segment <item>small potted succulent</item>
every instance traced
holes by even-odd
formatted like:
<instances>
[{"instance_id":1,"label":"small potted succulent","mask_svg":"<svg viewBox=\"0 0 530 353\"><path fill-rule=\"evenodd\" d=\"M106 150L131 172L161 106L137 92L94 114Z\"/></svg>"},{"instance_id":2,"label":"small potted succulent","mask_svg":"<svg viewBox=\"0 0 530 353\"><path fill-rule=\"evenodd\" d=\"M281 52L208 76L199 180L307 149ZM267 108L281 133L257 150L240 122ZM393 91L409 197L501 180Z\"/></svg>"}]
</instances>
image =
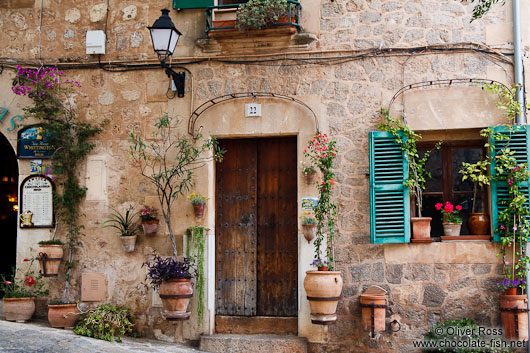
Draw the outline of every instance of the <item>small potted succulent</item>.
<instances>
[{"instance_id":1,"label":"small potted succulent","mask_svg":"<svg viewBox=\"0 0 530 353\"><path fill-rule=\"evenodd\" d=\"M305 183L308 185L310 185L314 183L315 178L316 174L316 170L314 166L312 165L308 165L302 164L302 172L304 176Z\"/></svg>"},{"instance_id":2,"label":"small potted succulent","mask_svg":"<svg viewBox=\"0 0 530 353\"><path fill-rule=\"evenodd\" d=\"M140 210L140 215L143 232L145 236L155 236L157 232L159 224L159 221L156 217L156 210L147 206L146 206Z\"/></svg>"},{"instance_id":3,"label":"small potted succulent","mask_svg":"<svg viewBox=\"0 0 530 353\"><path fill-rule=\"evenodd\" d=\"M445 204L439 203L435 204L435 209L442 212L443 218L443 227L445 236L459 236L462 224L462 220L459 216L459 212L462 210L462 206L458 205L455 206L448 201L446 201Z\"/></svg>"},{"instance_id":4,"label":"small potted succulent","mask_svg":"<svg viewBox=\"0 0 530 353\"><path fill-rule=\"evenodd\" d=\"M14 272L12 276L8 281L3 274L0 277L0 290L3 294L3 312L7 321L25 322L31 318L35 311L35 297L48 295L49 291L45 288L45 284L41 281L42 275L40 272L37 276L31 268L35 259L29 259L25 258L23 262L29 262L27 270L21 278L17 279Z\"/></svg>"},{"instance_id":5,"label":"small potted succulent","mask_svg":"<svg viewBox=\"0 0 530 353\"><path fill-rule=\"evenodd\" d=\"M200 194L191 193L188 197L188 200L190 200L193 206L194 212L196 218L202 218L204 215L207 200L209 200L209 198Z\"/></svg>"},{"instance_id":6,"label":"small potted succulent","mask_svg":"<svg viewBox=\"0 0 530 353\"><path fill-rule=\"evenodd\" d=\"M44 277L56 277L58 274L60 264L63 257L63 242L56 239L51 239L53 240L41 241L39 243L39 251L37 260L38 260L40 265L41 271Z\"/></svg>"},{"instance_id":7,"label":"small potted succulent","mask_svg":"<svg viewBox=\"0 0 530 353\"><path fill-rule=\"evenodd\" d=\"M309 244L316 236L317 226L317 222L312 212L308 211L304 211L304 214L300 217L302 221L302 228L303 234L305 238L308 242Z\"/></svg>"},{"instance_id":8,"label":"small potted succulent","mask_svg":"<svg viewBox=\"0 0 530 353\"><path fill-rule=\"evenodd\" d=\"M113 213L111 213L110 217L107 221L103 222L102 227L106 228L109 227L115 228L117 230L125 252L131 252L135 250L136 237L139 227L134 218L140 213L138 211L134 211L134 208L131 204L126 210L124 215L115 209L113 209Z\"/></svg>"},{"instance_id":9,"label":"small potted succulent","mask_svg":"<svg viewBox=\"0 0 530 353\"><path fill-rule=\"evenodd\" d=\"M190 280L194 277L194 269L192 263L185 256L181 262L171 257L163 258L154 251L152 255L152 260L143 263L142 267L146 266L148 270L146 278L155 290L158 290L163 305L164 311L163 316L169 320L184 320L189 319L190 313L186 311L190 300L193 295L193 287Z\"/></svg>"}]
</instances>

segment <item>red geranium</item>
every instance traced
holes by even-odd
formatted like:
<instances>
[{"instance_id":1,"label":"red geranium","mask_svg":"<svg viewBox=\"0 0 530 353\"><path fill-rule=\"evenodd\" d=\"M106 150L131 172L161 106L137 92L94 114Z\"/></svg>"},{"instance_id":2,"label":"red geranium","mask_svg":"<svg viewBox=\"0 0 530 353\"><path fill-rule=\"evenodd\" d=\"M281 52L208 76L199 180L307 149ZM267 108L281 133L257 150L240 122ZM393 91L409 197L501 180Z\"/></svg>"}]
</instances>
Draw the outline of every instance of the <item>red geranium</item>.
<instances>
[{"instance_id":1,"label":"red geranium","mask_svg":"<svg viewBox=\"0 0 530 353\"><path fill-rule=\"evenodd\" d=\"M25 279L25 284L31 287L33 285L36 283L33 277L32 276L30 277Z\"/></svg>"},{"instance_id":2,"label":"red geranium","mask_svg":"<svg viewBox=\"0 0 530 353\"><path fill-rule=\"evenodd\" d=\"M462 205L457 205L455 206L448 201L446 201L445 204L439 203L435 204L435 209L441 212L443 216L443 220L444 222L453 223L462 223L462 221L459 217L459 213L462 209Z\"/></svg>"}]
</instances>

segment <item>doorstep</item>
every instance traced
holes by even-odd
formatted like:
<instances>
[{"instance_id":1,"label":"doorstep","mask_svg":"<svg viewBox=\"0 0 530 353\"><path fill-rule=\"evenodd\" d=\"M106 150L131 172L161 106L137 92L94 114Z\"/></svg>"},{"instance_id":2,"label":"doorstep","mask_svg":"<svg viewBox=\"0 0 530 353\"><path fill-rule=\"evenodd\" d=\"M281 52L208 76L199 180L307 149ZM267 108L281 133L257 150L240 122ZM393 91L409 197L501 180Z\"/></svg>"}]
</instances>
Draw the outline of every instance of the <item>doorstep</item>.
<instances>
[{"instance_id":1,"label":"doorstep","mask_svg":"<svg viewBox=\"0 0 530 353\"><path fill-rule=\"evenodd\" d=\"M295 353L307 353L308 349L308 343L306 338L302 337L287 335L249 335L227 334L216 334L212 335L202 335L200 339L200 350L215 353Z\"/></svg>"}]
</instances>

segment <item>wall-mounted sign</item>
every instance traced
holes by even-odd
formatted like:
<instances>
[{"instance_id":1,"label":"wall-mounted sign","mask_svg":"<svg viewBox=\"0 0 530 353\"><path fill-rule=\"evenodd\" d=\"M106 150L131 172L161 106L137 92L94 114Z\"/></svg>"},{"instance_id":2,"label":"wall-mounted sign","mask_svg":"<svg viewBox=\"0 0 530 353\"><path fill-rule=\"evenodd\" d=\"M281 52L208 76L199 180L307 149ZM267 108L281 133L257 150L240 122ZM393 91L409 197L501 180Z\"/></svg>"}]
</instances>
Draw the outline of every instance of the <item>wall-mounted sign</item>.
<instances>
[{"instance_id":1,"label":"wall-mounted sign","mask_svg":"<svg viewBox=\"0 0 530 353\"><path fill-rule=\"evenodd\" d=\"M253 103L249 103L251 104L245 104L245 117L260 117L261 115L261 104Z\"/></svg>"},{"instance_id":2,"label":"wall-mounted sign","mask_svg":"<svg viewBox=\"0 0 530 353\"><path fill-rule=\"evenodd\" d=\"M306 198L302 198L302 209L307 210L313 210L318 204L319 200L318 198L314 198L308 197Z\"/></svg>"},{"instance_id":3,"label":"wall-mounted sign","mask_svg":"<svg viewBox=\"0 0 530 353\"><path fill-rule=\"evenodd\" d=\"M54 227L53 194L53 183L49 178L44 175L31 175L23 180L20 189L20 216L19 223L21 228L49 228Z\"/></svg>"},{"instance_id":4,"label":"wall-mounted sign","mask_svg":"<svg viewBox=\"0 0 530 353\"><path fill-rule=\"evenodd\" d=\"M18 135L17 151L18 157L22 159L37 158L41 159L46 158L50 158L55 151L55 146L51 145L48 140L49 135L43 127L38 125L32 125L19 130Z\"/></svg>"},{"instance_id":5,"label":"wall-mounted sign","mask_svg":"<svg viewBox=\"0 0 530 353\"><path fill-rule=\"evenodd\" d=\"M14 115L16 116L11 117L10 121L11 127L6 129L6 130L10 132L14 130L16 127L15 120L23 120L23 117L19 115ZM0 122L8 112L8 109L3 107L0 107Z\"/></svg>"}]
</instances>

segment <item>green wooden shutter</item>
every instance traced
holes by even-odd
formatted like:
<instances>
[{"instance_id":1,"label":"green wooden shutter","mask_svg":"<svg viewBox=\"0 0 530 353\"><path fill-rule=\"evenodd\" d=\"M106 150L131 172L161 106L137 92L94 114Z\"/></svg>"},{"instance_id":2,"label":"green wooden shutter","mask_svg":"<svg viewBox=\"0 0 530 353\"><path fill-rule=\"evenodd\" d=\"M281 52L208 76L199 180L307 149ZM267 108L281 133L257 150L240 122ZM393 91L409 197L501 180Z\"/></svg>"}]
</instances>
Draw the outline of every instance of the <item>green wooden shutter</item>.
<instances>
[{"instance_id":1,"label":"green wooden shutter","mask_svg":"<svg viewBox=\"0 0 530 353\"><path fill-rule=\"evenodd\" d=\"M514 126L514 131L509 140L496 141L490 138L490 145L496 148L490 148L490 156L492 160L491 167L491 175L495 177L495 153L507 146L513 151L518 164L523 163L529 164L529 129L527 125ZM499 213L506 209L506 205L509 199L508 186L506 182L502 181L496 181L491 184L491 219L494 242L501 242L500 236L495 231L499 226L497 219ZM527 181L520 184L521 191L525 192L527 199L527 207L529 206L530 192L530 183ZM508 128L504 127L495 127L493 132L508 134L510 133Z\"/></svg>"},{"instance_id":2,"label":"green wooden shutter","mask_svg":"<svg viewBox=\"0 0 530 353\"><path fill-rule=\"evenodd\" d=\"M212 6L214 6L214 0L173 0L173 8L176 9L185 9L202 8L206 8Z\"/></svg>"},{"instance_id":3,"label":"green wooden shutter","mask_svg":"<svg viewBox=\"0 0 530 353\"><path fill-rule=\"evenodd\" d=\"M402 184L408 177L408 162L404 157L399 145L392 134L388 132L375 131L369 133L370 163L371 243L408 243L410 239L410 216L409 193L408 188Z\"/></svg>"}]
</instances>

